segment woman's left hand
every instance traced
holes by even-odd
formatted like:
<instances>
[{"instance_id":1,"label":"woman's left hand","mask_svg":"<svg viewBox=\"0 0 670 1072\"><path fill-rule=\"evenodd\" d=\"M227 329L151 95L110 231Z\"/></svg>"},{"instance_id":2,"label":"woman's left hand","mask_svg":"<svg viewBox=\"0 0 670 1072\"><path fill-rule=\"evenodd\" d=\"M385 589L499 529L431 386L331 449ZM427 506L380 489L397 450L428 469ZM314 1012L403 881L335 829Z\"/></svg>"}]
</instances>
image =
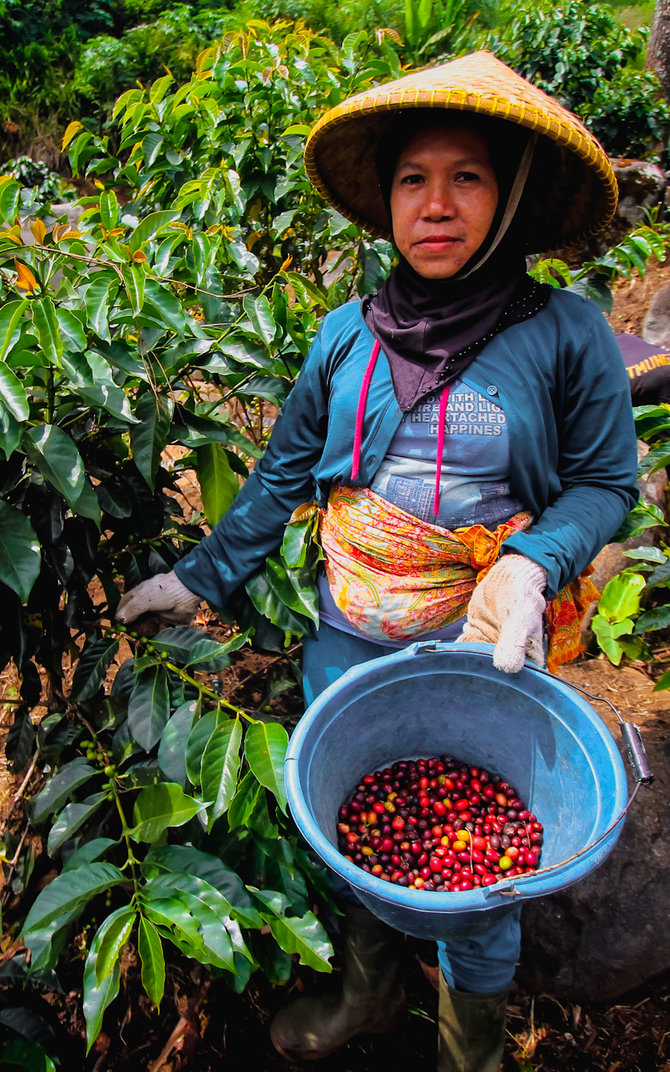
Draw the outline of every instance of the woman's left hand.
<instances>
[{"instance_id":1,"label":"woman's left hand","mask_svg":"<svg viewBox=\"0 0 670 1072\"><path fill-rule=\"evenodd\" d=\"M524 556L509 553L499 559L475 588L469 603L466 623L457 642L484 642L494 644L493 662L497 668L507 673L515 673L521 670L527 657L540 665L545 665L543 634L547 570Z\"/></svg>"}]
</instances>

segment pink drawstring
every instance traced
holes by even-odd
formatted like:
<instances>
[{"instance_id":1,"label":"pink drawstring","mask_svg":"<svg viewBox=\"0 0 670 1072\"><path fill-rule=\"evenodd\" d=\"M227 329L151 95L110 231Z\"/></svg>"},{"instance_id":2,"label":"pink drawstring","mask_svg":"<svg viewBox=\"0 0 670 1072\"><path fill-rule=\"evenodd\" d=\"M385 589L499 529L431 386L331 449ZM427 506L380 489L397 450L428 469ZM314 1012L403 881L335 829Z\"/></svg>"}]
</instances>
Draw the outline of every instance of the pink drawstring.
<instances>
[{"instance_id":1,"label":"pink drawstring","mask_svg":"<svg viewBox=\"0 0 670 1072\"><path fill-rule=\"evenodd\" d=\"M436 475L434 496L433 511L435 517L439 512L441 471L442 465L446 417L446 413L449 396L449 387L447 384L443 391L440 400L437 435L436 468Z\"/></svg>"},{"instance_id":2,"label":"pink drawstring","mask_svg":"<svg viewBox=\"0 0 670 1072\"><path fill-rule=\"evenodd\" d=\"M352 456L352 466L351 479L355 481L359 470L364 416L369 386L380 349L380 342L375 340L361 386L357 409Z\"/></svg>"},{"instance_id":3,"label":"pink drawstring","mask_svg":"<svg viewBox=\"0 0 670 1072\"><path fill-rule=\"evenodd\" d=\"M364 417L369 387L380 349L379 341L375 340L361 385L357 409L352 454L352 461L351 480L355 480L359 473ZM449 397L449 386L445 386L440 399L437 436L436 475L433 510L435 517L439 512L441 474L443 455L447 405Z\"/></svg>"}]
</instances>

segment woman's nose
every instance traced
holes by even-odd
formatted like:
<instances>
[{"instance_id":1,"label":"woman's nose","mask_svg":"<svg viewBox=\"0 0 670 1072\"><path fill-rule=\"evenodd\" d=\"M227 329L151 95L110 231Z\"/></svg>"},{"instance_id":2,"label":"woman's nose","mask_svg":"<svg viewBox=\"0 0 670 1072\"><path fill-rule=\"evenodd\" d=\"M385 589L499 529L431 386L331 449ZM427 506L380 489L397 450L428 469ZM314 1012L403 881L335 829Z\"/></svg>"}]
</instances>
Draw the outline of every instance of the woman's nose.
<instances>
[{"instance_id":1,"label":"woman's nose","mask_svg":"<svg viewBox=\"0 0 670 1072\"><path fill-rule=\"evenodd\" d=\"M424 209L424 215L430 219L439 219L452 218L455 214L455 209L454 200L449 185L442 182L430 183L426 188L426 197Z\"/></svg>"}]
</instances>

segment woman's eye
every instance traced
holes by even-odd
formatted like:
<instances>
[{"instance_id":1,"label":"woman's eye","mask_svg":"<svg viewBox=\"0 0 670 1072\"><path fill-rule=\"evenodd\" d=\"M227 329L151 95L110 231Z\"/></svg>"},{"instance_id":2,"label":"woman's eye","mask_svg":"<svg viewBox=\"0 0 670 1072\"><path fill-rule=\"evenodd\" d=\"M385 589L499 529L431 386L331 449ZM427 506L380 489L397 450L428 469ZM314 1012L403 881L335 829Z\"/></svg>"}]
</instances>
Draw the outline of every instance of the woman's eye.
<instances>
[{"instance_id":1,"label":"woman's eye","mask_svg":"<svg viewBox=\"0 0 670 1072\"><path fill-rule=\"evenodd\" d=\"M402 185L403 184L411 185L418 184L423 181L423 176L417 173L411 173L402 177L400 181Z\"/></svg>"},{"instance_id":2,"label":"woman's eye","mask_svg":"<svg viewBox=\"0 0 670 1072\"><path fill-rule=\"evenodd\" d=\"M464 182L475 182L479 180L479 174L472 172L460 172L456 177L457 181Z\"/></svg>"}]
</instances>

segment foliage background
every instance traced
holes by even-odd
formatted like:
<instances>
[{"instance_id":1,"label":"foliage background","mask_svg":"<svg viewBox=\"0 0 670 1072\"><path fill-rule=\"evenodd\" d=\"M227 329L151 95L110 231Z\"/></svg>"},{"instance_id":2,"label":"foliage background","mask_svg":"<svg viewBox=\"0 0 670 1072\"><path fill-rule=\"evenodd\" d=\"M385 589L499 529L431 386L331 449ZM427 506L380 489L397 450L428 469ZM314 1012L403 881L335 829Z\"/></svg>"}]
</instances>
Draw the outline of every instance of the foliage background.
<instances>
[{"instance_id":1,"label":"foliage background","mask_svg":"<svg viewBox=\"0 0 670 1072\"><path fill-rule=\"evenodd\" d=\"M298 680L297 645L317 618L312 579L320 556L309 505L288 529L282 547L209 630L147 626L127 633L112 620L120 589L170 567L227 509L260 453L325 311L377 286L393 261L389 244L370 240L319 199L300 164L305 135L317 114L355 91L437 58L486 46L583 115L609 149L664 161L670 116L653 77L643 72L645 28L628 29L611 7L569 0L566 5L348 0L336 9L320 0L279 0L259 5L55 0L3 1L0 25L15 43L0 67L4 163L0 189L0 652L17 676L7 754L13 769L39 775L29 814L30 828L7 825L4 846L6 933L30 950L31 964L11 961L29 987L49 984L75 960L83 977L87 1046L91 1049L122 983L122 959L130 947L140 959L142 987L156 1007L163 1001L166 968L176 957L197 962L236 993L258 972L274 986L287 982L294 960L327 972L331 946L313 906L330 904L327 880L305 851L286 811L282 763L287 736L276 700ZM573 269L556 259L533 265L538 278L579 290L607 304L612 281L666 256L668 224L656 219L606 255ZM224 694L222 674L249 640L277 656L277 669L259 705L243 707ZM34 1023L0 1016L0 1054L22 1068L54 1060ZM664 560L637 567L635 615L651 610L669 582ZM667 428L665 412L641 415L651 442ZM184 479L196 482L201 512L184 507ZM651 629L660 637L670 623L660 610Z\"/></svg>"}]
</instances>

